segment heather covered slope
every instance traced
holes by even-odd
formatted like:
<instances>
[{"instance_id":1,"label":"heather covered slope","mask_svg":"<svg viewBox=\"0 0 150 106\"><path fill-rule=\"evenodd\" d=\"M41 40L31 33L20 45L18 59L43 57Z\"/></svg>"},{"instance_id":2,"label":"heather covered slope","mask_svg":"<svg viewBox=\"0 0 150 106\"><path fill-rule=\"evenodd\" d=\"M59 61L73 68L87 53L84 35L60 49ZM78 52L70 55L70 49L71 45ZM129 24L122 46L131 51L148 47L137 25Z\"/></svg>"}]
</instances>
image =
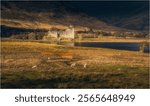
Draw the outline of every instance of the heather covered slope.
<instances>
[{"instance_id":1,"label":"heather covered slope","mask_svg":"<svg viewBox=\"0 0 150 106\"><path fill-rule=\"evenodd\" d=\"M54 27L61 29L63 29L67 27L69 25L74 25L77 31L78 30L84 30L85 28L89 28L105 30L122 30L122 29L109 25L102 21L101 21L95 17L93 17L89 16L84 13L83 13L78 10L73 8L66 4L62 2L2 2L1 13L2 17L1 18L1 24L6 26L13 27L31 29L48 29Z\"/></svg>"}]
</instances>

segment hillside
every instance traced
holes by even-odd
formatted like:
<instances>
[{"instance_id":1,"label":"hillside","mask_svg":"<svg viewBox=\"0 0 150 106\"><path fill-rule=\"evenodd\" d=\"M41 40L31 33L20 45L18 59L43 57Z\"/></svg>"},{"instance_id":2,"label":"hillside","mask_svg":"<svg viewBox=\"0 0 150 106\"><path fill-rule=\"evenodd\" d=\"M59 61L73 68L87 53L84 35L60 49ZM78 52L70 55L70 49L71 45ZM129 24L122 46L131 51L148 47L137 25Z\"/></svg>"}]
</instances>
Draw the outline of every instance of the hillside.
<instances>
[{"instance_id":1,"label":"hillside","mask_svg":"<svg viewBox=\"0 0 150 106\"><path fill-rule=\"evenodd\" d=\"M113 3L115 2L111 3L116 6L116 9L113 5L113 8L115 8L113 11L109 10L104 14L103 12L103 15L99 16L99 19L103 20L103 21L108 23L114 26L121 27L119 28L124 28L128 29L141 31L148 32L149 28L149 2L144 1L128 2L125 1L121 3L124 4L120 6L120 3ZM108 7L108 3L105 3L105 7ZM112 8L111 6L110 8Z\"/></svg>"},{"instance_id":2,"label":"hillside","mask_svg":"<svg viewBox=\"0 0 150 106\"><path fill-rule=\"evenodd\" d=\"M94 17L89 16L84 13L80 12L79 10L74 8L69 5L62 2L2 2L1 13L1 22L2 28L4 27L8 27L26 29L35 29L48 30L51 28L55 28L64 29L70 25L72 25L74 26L76 31L81 31L86 29L89 28L101 30L118 31L124 29L119 28L109 25L102 21Z\"/></svg>"},{"instance_id":3,"label":"hillside","mask_svg":"<svg viewBox=\"0 0 150 106\"><path fill-rule=\"evenodd\" d=\"M139 7L137 10L133 11L129 14L124 17L118 21L117 22L113 22L112 25L113 25L124 28L131 29L135 30L146 31L148 32L149 28L149 11L144 8L146 7Z\"/></svg>"}]
</instances>

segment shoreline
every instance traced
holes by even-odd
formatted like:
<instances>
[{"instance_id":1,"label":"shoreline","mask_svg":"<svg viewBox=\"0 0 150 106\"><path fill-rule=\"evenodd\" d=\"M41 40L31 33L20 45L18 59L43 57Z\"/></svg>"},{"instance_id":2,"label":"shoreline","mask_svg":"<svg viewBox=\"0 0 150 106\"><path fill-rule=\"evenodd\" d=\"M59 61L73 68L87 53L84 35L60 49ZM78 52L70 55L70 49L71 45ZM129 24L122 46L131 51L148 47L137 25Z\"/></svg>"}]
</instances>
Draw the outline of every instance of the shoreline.
<instances>
[{"instance_id":1,"label":"shoreline","mask_svg":"<svg viewBox=\"0 0 150 106\"><path fill-rule=\"evenodd\" d=\"M65 43L66 42L70 43L68 42L72 43L70 42L74 43L73 42L75 43L78 42L76 43L81 42L90 42L88 43L92 42L90 43L95 42L112 42L113 43L118 42L122 43L120 42L127 43L136 43L145 42L149 42L150 44L150 39L145 39L141 38L137 39L139 38L131 39L128 38L124 39L120 38L122 39L118 38L104 38L100 39L94 38L96 39L87 38L85 38L82 40L75 39L71 41L69 40L64 40L60 41L63 43L64 42ZM17 39L5 38L1 38L1 42L3 42L7 41L5 42L9 41L16 42L14 41L20 42L24 41L25 42L42 42L45 43L43 42L48 43L54 43L50 41L38 40L27 40Z\"/></svg>"},{"instance_id":2,"label":"shoreline","mask_svg":"<svg viewBox=\"0 0 150 106\"><path fill-rule=\"evenodd\" d=\"M130 42L137 43L147 41L145 42L150 42L150 39L144 39L143 38L141 39L136 38L134 39L125 38L127 39L119 38L104 38L100 39L84 39L80 41L78 40L74 42L115 42L113 43L118 42Z\"/></svg>"}]
</instances>

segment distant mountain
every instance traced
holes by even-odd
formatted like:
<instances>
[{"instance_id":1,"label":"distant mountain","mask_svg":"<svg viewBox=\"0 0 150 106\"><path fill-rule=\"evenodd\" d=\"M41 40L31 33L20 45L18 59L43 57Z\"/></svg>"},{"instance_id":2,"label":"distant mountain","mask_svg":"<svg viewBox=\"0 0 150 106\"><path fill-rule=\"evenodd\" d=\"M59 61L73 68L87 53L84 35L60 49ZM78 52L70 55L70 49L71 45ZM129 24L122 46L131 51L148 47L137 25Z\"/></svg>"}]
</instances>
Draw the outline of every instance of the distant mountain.
<instances>
[{"instance_id":1,"label":"distant mountain","mask_svg":"<svg viewBox=\"0 0 150 106\"><path fill-rule=\"evenodd\" d=\"M147 31L148 33L149 27L149 15L147 11L145 11L135 14L132 15L121 19L119 21L112 23L112 25L124 28L135 30L143 31Z\"/></svg>"},{"instance_id":2,"label":"distant mountain","mask_svg":"<svg viewBox=\"0 0 150 106\"><path fill-rule=\"evenodd\" d=\"M126 2L125 6L118 2L114 4L106 2L81 2L73 3L75 2L47 1L23 1L13 1L2 1L1 4L1 22L2 32L4 32L5 30L4 36L7 32L7 36L10 33L5 31L9 31L13 32L14 29L18 31L18 33L21 31L25 32L27 31L42 30L46 31L52 28L64 29L68 27L69 25L73 25L74 26L76 31L82 31L88 29L92 29L108 31L136 31L141 31L148 32L149 26L149 11L147 8L147 4L144 3L144 5L140 3L130 3ZM16 29L19 28L19 30Z\"/></svg>"},{"instance_id":3,"label":"distant mountain","mask_svg":"<svg viewBox=\"0 0 150 106\"><path fill-rule=\"evenodd\" d=\"M75 29L78 30L83 30L87 28L97 29L102 30L115 31L117 31L126 30L121 28L112 26L113 25L109 25L95 17L90 16L82 12L76 8L75 8L68 3L62 2L55 2L53 1L49 2L43 1L45 2L31 2L33 1L27 2L4 2L4 0L1 4L1 25L3 25L9 27L13 27L31 29L47 29L47 30L54 27L62 29L67 27L67 26L71 25L75 26Z\"/></svg>"},{"instance_id":4,"label":"distant mountain","mask_svg":"<svg viewBox=\"0 0 150 106\"><path fill-rule=\"evenodd\" d=\"M136 1L138 2L126 2L122 3L125 5L120 6L120 7L115 10L112 14L108 12L109 13L105 15L105 14L101 16L99 16L99 19L104 21L105 22L109 24L117 27L124 28L132 30L144 31L148 32L149 28L149 2L145 2L139 1L140 2ZM116 13L117 9L119 9L121 9L117 11L119 12L117 12Z\"/></svg>"},{"instance_id":5,"label":"distant mountain","mask_svg":"<svg viewBox=\"0 0 150 106\"><path fill-rule=\"evenodd\" d=\"M145 1L147 0L141 1L143 0L132 1L134 0L130 0L126 1L95 1L79 2L73 3L73 5L76 4L75 6L79 8L83 12L91 16L96 17L100 20L105 22L110 25L122 28L124 28L132 30L143 31L147 31L148 33L149 25L149 0Z\"/></svg>"}]
</instances>

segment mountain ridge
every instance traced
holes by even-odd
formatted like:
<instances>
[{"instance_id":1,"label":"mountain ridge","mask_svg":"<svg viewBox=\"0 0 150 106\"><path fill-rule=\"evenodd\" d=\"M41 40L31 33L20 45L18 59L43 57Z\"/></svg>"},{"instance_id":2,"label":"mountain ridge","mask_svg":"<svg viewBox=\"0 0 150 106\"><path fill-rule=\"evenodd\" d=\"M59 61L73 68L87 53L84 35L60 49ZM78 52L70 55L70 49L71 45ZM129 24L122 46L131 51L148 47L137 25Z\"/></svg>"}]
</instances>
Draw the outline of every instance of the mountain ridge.
<instances>
[{"instance_id":1,"label":"mountain ridge","mask_svg":"<svg viewBox=\"0 0 150 106\"><path fill-rule=\"evenodd\" d=\"M46 5L48 6L42 9L43 8L39 9L38 6L39 5L36 1L36 4L31 2L26 2L26 4L22 3L23 2L14 2L12 3L8 2L4 2L4 5L2 2L2 24L7 25L4 20L8 20L13 22L14 20L18 20L23 21L21 20L28 21L29 21L33 23L33 24L38 23L45 23L53 26L54 25L62 25L67 26L71 24L75 26L82 27L87 27L96 29L109 30L124 30L120 28L119 28L109 25L108 26L105 22L101 21L94 17L89 16L83 13L80 13L80 12L77 14L78 11L72 10L74 11L70 10L68 11L65 6L59 7L60 5L59 3L55 5L56 4L51 4L51 6L58 7L58 10L53 8L54 7L50 7L49 8L47 3ZM30 5L33 5L31 8ZM44 6L43 4L42 8ZM27 7L29 6L30 8ZM35 9L38 8L37 10ZM45 2L43 3L45 4ZM20 4L21 3L21 6ZM65 9L62 9L63 8ZM62 11L59 11L60 10ZM80 21L81 20L83 21Z\"/></svg>"},{"instance_id":2,"label":"mountain ridge","mask_svg":"<svg viewBox=\"0 0 150 106\"><path fill-rule=\"evenodd\" d=\"M137 26L139 26L134 23L137 23L138 19L136 22L130 21L130 17L126 16L129 18L123 18L119 20L116 19L114 19L118 21L111 22L112 21L110 18L110 22L107 23L107 21L102 21L103 19L96 17L90 16L79 9L79 10L73 7L70 3L62 2L36 2L31 1L29 2L6 2L2 1L1 14L1 25L18 28L33 29L44 29L48 30L52 28L64 29L68 27L69 25L73 25L74 26L76 31L82 31L88 29L86 28L92 29L108 31L133 31L137 32L142 30L136 30L133 28L132 27ZM147 26L146 29L147 27L146 31L149 28L148 24L147 24L143 27ZM135 17L136 19L136 15L132 15ZM149 19L149 17L145 16L145 17ZM147 22L140 22L142 23L146 23ZM131 26L131 23L132 23L133 26ZM139 12L138 9L137 12ZM139 15L141 13L140 11Z\"/></svg>"}]
</instances>

